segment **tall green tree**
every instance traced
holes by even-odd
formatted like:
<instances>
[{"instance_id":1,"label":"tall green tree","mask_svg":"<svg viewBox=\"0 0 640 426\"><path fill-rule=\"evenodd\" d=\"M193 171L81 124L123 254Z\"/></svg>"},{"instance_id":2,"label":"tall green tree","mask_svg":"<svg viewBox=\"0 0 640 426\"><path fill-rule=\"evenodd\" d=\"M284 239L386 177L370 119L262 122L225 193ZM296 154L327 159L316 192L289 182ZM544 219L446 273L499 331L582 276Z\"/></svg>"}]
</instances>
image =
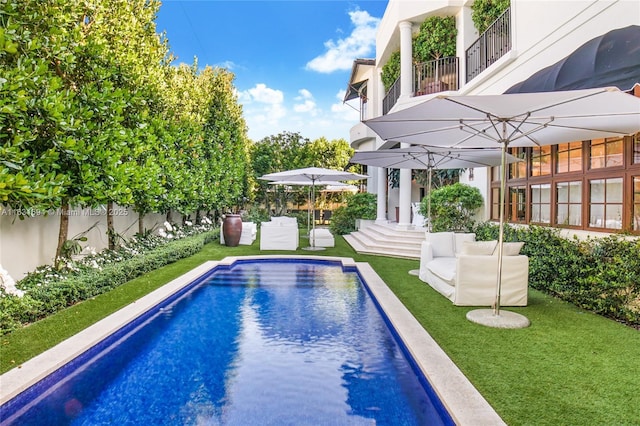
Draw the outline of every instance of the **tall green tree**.
<instances>
[{"instance_id":1,"label":"tall green tree","mask_svg":"<svg viewBox=\"0 0 640 426\"><path fill-rule=\"evenodd\" d=\"M200 208L210 209L216 206L224 208L239 205L244 195L247 166L249 162L249 141L247 135L247 127L242 114L242 107L238 102L235 88L233 84L234 77L232 73L220 68L215 69L207 68L203 73L205 78L212 78L213 91L208 110L209 114L204 128L205 142L205 154L209 164L207 180L207 187L216 190L209 194L207 199L201 200Z\"/></svg>"}]
</instances>

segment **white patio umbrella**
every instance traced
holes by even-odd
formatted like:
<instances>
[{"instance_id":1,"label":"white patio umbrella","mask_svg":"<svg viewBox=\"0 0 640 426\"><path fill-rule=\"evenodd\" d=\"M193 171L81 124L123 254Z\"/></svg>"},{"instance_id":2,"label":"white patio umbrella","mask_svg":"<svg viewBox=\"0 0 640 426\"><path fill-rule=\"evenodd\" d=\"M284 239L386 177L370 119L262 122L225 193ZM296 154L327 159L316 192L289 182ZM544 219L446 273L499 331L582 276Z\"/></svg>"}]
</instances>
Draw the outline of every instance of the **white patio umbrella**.
<instances>
[{"instance_id":1,"label":"white patio umbrella","mask_svg":"<svg viewBox=\"0 0 640 426\"><path fill-rule=\"evenodd\" d=\"M315 217L315 186L320 182L336 182L354 180L359 180L367 178L369 176L344 171L324 168L312 167L307 168L296 169L263 175L260 179L272 181L305 182L310 185L312 189L311 202L313 212L312 217ZM303 248L309 250L323 250L324 248L315 246L315 219L312 223L311 246Z\"/></svg>"},{"instance_id":2,"label":"white patio umbrella","mask_svg":"<svg viewBox=\"0 0 640 426\"><path fill-rule=\"evenodd\" d=\"M403 110L365 121L366 125L372 129L384 140L425 145L455 147L501 147L503 154L501 184L498 276L492 320L487 318L486 325L501 326L500 307L505 198L506 154L507 147L530 147L632 134L640 130L640 98L630 95L615 88L599 88L573 91L465 96L439 96Z\"/></svg>"},{"instance_id":3,"label":"white patio umbrella","mask_svg":"<svg viewBox=\"0 0 640 426\"><path fill-rule=\"evenodd\" d=\"M355 186L346 184L340 182L334 181L316 181L314 186L318 187L323 186L325 189L322 191L331 191L329 192L350 190L350 188L355 188L357 192L357 188ZM288 181L271 181L267 183L273 185L294 186L309 186L309 199L311 199L311 183L307 180L292 180ZM311 210L308 209L307 232L308 234L311 221Z\"/></svg>"},{"instance_id":4,"label":"white patio umbrella","mask_svg":"<svg viewBox=\"0 0 640 426\"><path fill-rule=\"evenodd\" d=\"M406 148L390 149L382 149L374 151L368 151L356 152L349 161L353 163L386 168L428 170L428 191L430 195L432 183L432 169L458 169L479 167L500 166L502 158L501 148L488 149L476 148L455 148L437 147L422 145L417 145ZM428 230L431 231L431 205L429 196L427 208ZM507 154L507 163L521 161L517 157Z\"/></svg>"}]
</instances>

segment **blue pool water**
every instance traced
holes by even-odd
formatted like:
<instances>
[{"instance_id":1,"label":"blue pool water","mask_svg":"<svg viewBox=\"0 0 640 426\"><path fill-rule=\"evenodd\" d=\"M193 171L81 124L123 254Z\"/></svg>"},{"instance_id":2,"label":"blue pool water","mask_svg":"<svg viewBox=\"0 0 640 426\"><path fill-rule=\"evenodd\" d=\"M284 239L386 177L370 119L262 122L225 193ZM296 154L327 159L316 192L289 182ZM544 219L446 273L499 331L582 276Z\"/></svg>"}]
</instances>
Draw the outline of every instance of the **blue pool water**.
<instances>
[{"instance_id":1,"label":"blue pool water","mask_svg":"<svg viewBox=\"0 0 640 426\"><path fill-rule=\"evenodd\" d=\"M236 262L231 267L219 266L111 337L2 407L2 424L37 425L50 424L105 425L145 424L270 425L453 425L452 420L400 343L355 270L345 270L337 263L314 261L261 260Z\"/></svg>"}]
</instances>

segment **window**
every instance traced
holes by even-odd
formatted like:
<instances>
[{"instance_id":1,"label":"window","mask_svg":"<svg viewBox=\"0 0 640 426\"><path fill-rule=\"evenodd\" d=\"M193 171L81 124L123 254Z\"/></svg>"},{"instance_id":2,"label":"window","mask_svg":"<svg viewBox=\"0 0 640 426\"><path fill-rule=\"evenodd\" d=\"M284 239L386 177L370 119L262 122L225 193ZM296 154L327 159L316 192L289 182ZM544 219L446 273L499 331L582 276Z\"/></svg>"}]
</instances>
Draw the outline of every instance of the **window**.
<instances>
[{"instance_id":1,"label":"window","mask_svg":"<svg viewBox=\"0 0 640 426\"><path fill-rule=\"evenodd\" d=\"M582 169L582 142L573 142L569 143L559 144L557 148L556 161L556 173L563 173L581 171Z\"/></svg>"},{"instance_id":2,"label":"window","mask_svg":"<svg viewBox=\"0 0 640 426\"><path fill-rule=\"evenodd\" d=\"M622 229L623 193L623 178L610 178L608 179L594 179L589 181L590 204L589 225L595 228L618 229Z\"/></svg>"},{"instance_id":3,"label":"window","mask_svg":"<svg viewBox=\"0 0 640 426\"><path fill-rule=\"evenodd\" d=\"M541 223L548 224L552 222L550 220L551 216L551 188L550 184L542 184L538 185L531 185L531 215L530 222L535 223Z\"/></svg>"},{"instance_id":4,"label":"window","mask_svg":"<svg viewBox=\"0 0 640 426\"><path fill-rule=\"evenodd\" d=\"M591 143L590 148L590 168L593 169L623 166L623 138L594 139Z\"/></svg>"},{"instance_id":5,"label":"window","mask_svg":"<svg viewBox=\"0 0 640 426\"><path fill-rule=\"evenodd\" d=\"M491 219L494 220L499 220L500 216L500 188L498 187L493 187L491 190L491 198L492 202L491 209Z\"/></svg>"},{"instance_id":6,"label":"window","mask_svg":"<svg viewBox=\"0 0 640 426\"><path fill-rule=\"evenodd\" d=\"M633 211L632 215L633 221L633 230L640 231L640 176L633 176Z\"/></svg>"},{"instance_id":7,"label":"window","mask_svg":"<svg viewBox=\"0 0 640 426\"><path fill-rule=\"evenodd\" d=\"M633 139L632 145L633 147L632 163L635 164L640 164L640 133L636 133Z\"/></svg>"},{"instance_id":8,"label":"window","mask_svg":"<svg viewBox=\"0 0 640 426\"><path fill-rule=\"evenodd\" d=\"M563 226L582 226L582 216L581 212L582 208L582 181L575 181L573 182L561 182L556 184L557 209L556 216L556 224Z\"/></svg>"},{"instance_id":9,"label":"window","mask_svg":"<svg viewBox=\"0 0 640 426\"><path fill-rule=\"evenodd\" d=\"M551 146L545 146L541 147L536 147L532 148L531 163L531 176L545 176L551 174Z\"/></svg>"},{"instance_id":10,"label":"window","mask_svg":"<svg viewBox=\"0 0 640 426\"><path fill-rule=\"evenodd\" d=\"M526 186L514 186L509 188L509 197L507 215L508 220L515 222L524 222L526 219Z\"/></svg>"},{"instance_id":11,"label":"window","mask_svg":"<svg viewBox=\"0 0 640 426\"><path fill-rule=\"evenodd\" d=\"M525 161L516 162L509 165L509 171L508 175L509 179L513 179L526 178L526 153L525 148L512 148L510 154Z\"/></svg>"}]
</instances>

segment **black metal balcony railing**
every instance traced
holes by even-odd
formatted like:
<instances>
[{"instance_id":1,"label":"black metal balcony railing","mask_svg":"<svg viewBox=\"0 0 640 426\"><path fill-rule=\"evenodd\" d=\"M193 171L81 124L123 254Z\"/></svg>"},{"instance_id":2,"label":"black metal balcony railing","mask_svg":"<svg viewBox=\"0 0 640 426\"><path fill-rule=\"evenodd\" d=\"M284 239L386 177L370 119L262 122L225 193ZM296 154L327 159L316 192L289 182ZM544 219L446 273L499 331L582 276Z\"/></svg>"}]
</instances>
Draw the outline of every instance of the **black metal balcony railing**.
<instances>
[{"instance_id":1,"label":"black metal balcony railing","mask_svg":"<svg viewBox=\"0 0 640 426\"><path fill-rule=\"evenodd\" d=\"M401 92L400 77L393 83L393 84L383 99L383 115L386 115L396 103L399 97Z\"/></svg>"},{"instance_id":2,"label":"black metal balcony railing","mask_svg":"<svg viewBox=\"0 0 640 426\"><path fill-rule=\"evenodd\" d=\"M459 61L457 57L448 57L422 63L416 64L414 68L413 83L413 90L414 96L417 96L451 90L458 90L459 84L459 69L458 67Z\"/></svg>"},{"instance_id":3,"label":"black metal balcony railing","mask_svg":"<svg viewBox=\"0 0 640 426\"><path fill-rule=\"evenodd\" d=\"M466 50L466 83L474 78L504 55L511 50L511 38L510 7Z\"/></svg>"}]
</instances>

